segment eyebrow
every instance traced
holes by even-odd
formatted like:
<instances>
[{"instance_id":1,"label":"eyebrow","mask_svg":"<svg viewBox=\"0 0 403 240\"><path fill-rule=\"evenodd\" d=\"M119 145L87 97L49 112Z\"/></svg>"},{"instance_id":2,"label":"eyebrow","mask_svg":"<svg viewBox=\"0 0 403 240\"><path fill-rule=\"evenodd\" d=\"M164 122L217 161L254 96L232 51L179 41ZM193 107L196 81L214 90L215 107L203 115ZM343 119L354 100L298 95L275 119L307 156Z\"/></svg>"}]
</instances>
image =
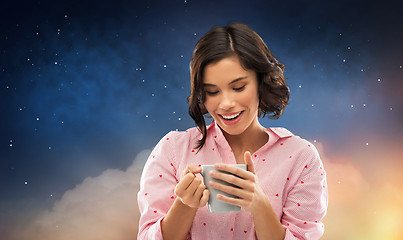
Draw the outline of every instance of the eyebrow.
<instances>
[{"instance_id":1,"label":"eyebrow","mask_svg":"<svg viewBox=\"0 0 403 240\"><path fill-rule=\"evenodd\" d=\"M249 78L246 76L242 77L240 77L230 82L228 85L230 85L244 79ZM206 87L212 86L216 86L216 85L209 83L204 83L203 86Z\"/></svg>"}]
</instances>

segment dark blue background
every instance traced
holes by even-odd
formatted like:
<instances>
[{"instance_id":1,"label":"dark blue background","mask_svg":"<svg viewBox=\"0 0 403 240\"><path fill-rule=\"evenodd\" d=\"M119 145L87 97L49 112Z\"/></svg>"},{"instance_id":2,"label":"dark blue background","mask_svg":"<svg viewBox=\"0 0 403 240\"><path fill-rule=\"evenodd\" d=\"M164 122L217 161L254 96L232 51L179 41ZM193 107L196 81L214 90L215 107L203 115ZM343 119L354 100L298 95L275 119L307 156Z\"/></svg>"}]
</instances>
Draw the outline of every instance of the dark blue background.
<instances>
[{"instance_id":1,"label":"dark blue background","mask_svg":"<svg viewBox=\"0 0 403 240\"><path fill-rule=\"evenodd\" d=\"M324 143L329 154L337 154L353 146L364 146L374 138L395 139L402 142L403 125L402 92L403 39L401 9L397 2L365 1L208 1L183 0L179 1L10 1L1 4L0 23L0 223L25 212L49 208L67 190L79 183L87 176L95 176L108 168L126 169L139 151L152 148L160 138L170 130L183 130L195 125L188 115L186 99L190 92L189 61L194 46L200 37L214 25L224 25L234 21L245 22L259 33L278 60L286 66L285 74L291 91L290 103L280 120L260 120L266 127L283 126L307 139Z\"/></svg>"}]
</instances>

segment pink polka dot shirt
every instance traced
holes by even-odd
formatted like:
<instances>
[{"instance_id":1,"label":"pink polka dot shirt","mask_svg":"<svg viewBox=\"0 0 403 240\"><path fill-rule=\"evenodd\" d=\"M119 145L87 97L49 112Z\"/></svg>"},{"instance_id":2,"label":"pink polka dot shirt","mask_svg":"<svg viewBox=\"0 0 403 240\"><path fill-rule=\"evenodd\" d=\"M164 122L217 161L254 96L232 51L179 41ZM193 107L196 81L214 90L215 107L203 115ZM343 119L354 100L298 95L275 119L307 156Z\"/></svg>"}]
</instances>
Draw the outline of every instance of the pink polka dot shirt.
<instances>
[{"instance_id":1,"label":"pink polka dot shirt","mask_svg":"<svg viewBox=\"0 0 403 240\"><path fill-rule=\"evenodd\" d=\"M283 128L269 128L265 130L269 137L269 141L252 155L253 160L260 185L267 196L280 222L286 230L285 239L318 239L324 234L324 226L321 220L326 214L328 202L328 194L326 180L326 173L316 148L309 142L295 135ZM207 137L205 146L197 153L196 144L202 135L195 127L183 132L171 132L161 139L152 152L143 170L138 195L138 202L141 215L139 226L138 239L162 239L160 223L167 213L175 199L174 188L179 181L181 173L190 162L199 165L219 163L235 164L236 160L229 145L220 129L214 122L207 129ZM186 239L200 240L213 239L256 239L252 214L243 209L238 213L210 213L207 206L198 209L191 228Z\"/></svg>"}]
</instances>

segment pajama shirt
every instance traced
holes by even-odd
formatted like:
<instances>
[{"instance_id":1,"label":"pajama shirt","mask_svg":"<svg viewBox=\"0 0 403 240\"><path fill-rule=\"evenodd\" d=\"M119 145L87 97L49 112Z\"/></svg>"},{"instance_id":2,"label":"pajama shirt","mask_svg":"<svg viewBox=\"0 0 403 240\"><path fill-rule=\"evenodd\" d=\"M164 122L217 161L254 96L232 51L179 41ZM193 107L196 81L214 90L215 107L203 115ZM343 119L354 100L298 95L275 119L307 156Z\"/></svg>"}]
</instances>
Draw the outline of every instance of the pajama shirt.
<instances>
[{"instance_id":1,"label":"pajama shirt","mask_svg":"<svg viewBox=\"0 0 403 240\"><path fill-rule=\"evenodd\" d=\"M319 155L313 144L293 134L284 128L268 128L264 131L270 136L268 142L254 153L251 154L259 184L270 202L273 209L282 225L286 230L285 239L318 239L324 234L324 226L321 220L326 214L328 202L328 193L326 179L326 173ZM180 180L182 171L191 163L198 165L206 165L218 163L236 164L236 159L220 128L213 122L207 128L207 138L204 146L198 153L196 147L197 141L203 137L196 127L182 132L176 131L170 132L160 140L151 153L144 167L140 183L140 189L138 193L138 202L141 215L139 226L138 239L162 240L161 223L176 198L174 191L175 187ZM210 213L207 205L198 209L191 228L186 239L200 240L225 239L256 239L253 218L251 214L243 209L237 213Z\"/></svg>"}]
</instances>

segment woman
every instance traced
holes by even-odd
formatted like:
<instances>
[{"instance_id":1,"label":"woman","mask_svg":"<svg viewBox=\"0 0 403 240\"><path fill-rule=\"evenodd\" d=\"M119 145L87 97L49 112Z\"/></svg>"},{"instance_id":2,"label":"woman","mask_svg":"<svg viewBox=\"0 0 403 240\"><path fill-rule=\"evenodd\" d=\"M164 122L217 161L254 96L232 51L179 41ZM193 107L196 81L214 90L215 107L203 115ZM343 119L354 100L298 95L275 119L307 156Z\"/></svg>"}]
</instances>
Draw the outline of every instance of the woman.
<instances>
[{"instance_id":1,"label":"woman","mask_svg":"<svg viewBox=\"0 0 403 240\"><path fill-rule=\"evenodd\" d=\"M289 100L289 91L283 75L284 66L275 59L259 35L243 23L234 23L224 27L218 26L213 28L199 40L193 52L190 65L191 79L191 93L188 99L190 115L198 126L183 132L171 132L161 139L151 154L143 170L138 198L141 215L138 239L318 239L323 235L324 227L321 221L327 211L327 193L326 174L317 151L312 144L283 128L265 128L258 122L258 117L267 115L271 118L278 118L282 113ZM205 184L238 197L234 198L216 195L221 201L242 207L240 212L224 214L210 213L206 205L210 196ZM217 182L204 183L199 175L203 164L214 164L217 169L239 175L242 179L216 171L209 172L212 177L234 184L240 188L222 185ZM203 114L210 113L214 121L206 127ZM228 164L243 163L247 164L247 172Z\"/></svg>"}]
</instances>

